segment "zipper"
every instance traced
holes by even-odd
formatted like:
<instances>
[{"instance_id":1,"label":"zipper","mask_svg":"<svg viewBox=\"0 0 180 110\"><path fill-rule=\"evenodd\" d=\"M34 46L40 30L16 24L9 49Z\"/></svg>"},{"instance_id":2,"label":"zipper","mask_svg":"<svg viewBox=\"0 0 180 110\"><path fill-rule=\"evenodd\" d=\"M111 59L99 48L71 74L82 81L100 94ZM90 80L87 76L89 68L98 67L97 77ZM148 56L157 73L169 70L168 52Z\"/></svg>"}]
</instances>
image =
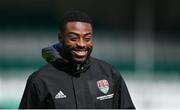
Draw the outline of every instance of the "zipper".
<instances>
[{"instance_id":1,"label":"zipper","mask_svg":"<svg viewBox=\"0 0 180 110\"><path fill-rule=\"evenodd\" d=\"M75 101L76 109L78 109L77 100L75 89L74 84L74 80L72 76L72 80L73 90Z\"/></svg>"}]
</instances>

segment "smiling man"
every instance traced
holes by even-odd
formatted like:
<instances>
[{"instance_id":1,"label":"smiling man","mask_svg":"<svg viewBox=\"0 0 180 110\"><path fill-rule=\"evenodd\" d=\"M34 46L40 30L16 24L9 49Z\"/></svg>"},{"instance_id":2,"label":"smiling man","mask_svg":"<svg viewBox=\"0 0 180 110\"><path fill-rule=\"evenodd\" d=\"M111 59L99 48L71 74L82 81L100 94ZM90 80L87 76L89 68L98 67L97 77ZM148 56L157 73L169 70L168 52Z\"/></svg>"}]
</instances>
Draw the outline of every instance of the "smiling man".
<instances>
[{"instance_id":1,"label":"smiling man","mask_svg":"<svg viewBox=\"0 0 180 110\"><path fill-rule=\"evenodd\" d=\"M82 22L72 21L71 21L67 22L67 23L63 33L59 34L59 39L61 43L62 43L64 47L62 56L72 61L74 61L78 63L83 63L89 56L91 52L93 44L92 41L93 32L92 31L92 27L90 23Z\"/></svg>"},{"instance_id":2,"label":"smiling man","mask_svg":"<svg viewBox=\"0 0 180 110\"><path fill-rule=\"evenodd\" d=\"M44 48L42 51L42 56L48 63L40 69L29 76L26 86L19 108L48 108L71 109L127 109L135 109L130 96L128 90L124 81L120 74L109 64L103 61L97 59L90 56L93 46L93 35L92 22L87 14L79 11L70 11L65 14L61 22L60 26L60 33L58 34L59 42L50 47Z\"/></svg>"}]
</instances>

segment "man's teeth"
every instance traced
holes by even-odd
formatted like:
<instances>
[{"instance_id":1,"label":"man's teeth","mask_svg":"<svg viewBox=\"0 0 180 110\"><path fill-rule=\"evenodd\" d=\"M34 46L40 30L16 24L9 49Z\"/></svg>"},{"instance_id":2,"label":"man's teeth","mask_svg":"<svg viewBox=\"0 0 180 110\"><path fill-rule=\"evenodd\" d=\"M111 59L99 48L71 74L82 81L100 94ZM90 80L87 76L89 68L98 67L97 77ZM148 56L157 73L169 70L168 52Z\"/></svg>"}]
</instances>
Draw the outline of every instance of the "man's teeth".
<instances>
[{"instance_id":1,"label":"man's teeth","mask_svg":"<svg viewBox=\"0 0 180 110\"><path fill-rule=\"evenodd\" d=\"M87 51L73 51L75 54L80 55L82 56L87 54Z\"/></svg>"}]
</instances>

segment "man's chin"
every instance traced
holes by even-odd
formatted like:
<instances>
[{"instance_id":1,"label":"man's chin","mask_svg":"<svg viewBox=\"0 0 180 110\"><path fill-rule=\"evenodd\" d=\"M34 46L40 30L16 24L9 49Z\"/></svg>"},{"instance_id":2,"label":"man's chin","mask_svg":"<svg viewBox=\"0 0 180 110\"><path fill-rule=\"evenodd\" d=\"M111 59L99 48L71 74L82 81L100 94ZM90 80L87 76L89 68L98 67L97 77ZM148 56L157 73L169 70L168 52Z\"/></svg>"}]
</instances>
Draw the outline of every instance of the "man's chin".
<instances>
[{"instance_id":1,"label":"man's chin","mask_svg":"<svg viewBox=\"0 0 180 110\"><path fill-rule=\"evenodd\" d=\"M86 58L73 58L74 62L75 62L79 64L81 64L85 62L86 60Z\"/></svg>"}]
</instances>

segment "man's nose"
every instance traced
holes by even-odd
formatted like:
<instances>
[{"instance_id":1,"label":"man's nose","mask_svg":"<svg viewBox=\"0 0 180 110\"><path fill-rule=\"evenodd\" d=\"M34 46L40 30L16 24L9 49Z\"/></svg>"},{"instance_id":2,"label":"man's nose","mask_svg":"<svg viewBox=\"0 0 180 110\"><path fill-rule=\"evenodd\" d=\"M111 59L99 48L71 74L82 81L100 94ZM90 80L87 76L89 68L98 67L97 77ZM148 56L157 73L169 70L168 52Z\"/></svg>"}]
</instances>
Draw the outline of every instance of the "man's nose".
<instances>
[{"instance_id":1,"label":"man's nose","mask_svg":"<svg viewBox=\"0 0 180 110\"><path fill-rule=\"evenodd\" d=\"M85 47L85 43L83 39L81 38L80 38L77 43L78 46L81 47Z\"/></svg>"}]
</instances>

